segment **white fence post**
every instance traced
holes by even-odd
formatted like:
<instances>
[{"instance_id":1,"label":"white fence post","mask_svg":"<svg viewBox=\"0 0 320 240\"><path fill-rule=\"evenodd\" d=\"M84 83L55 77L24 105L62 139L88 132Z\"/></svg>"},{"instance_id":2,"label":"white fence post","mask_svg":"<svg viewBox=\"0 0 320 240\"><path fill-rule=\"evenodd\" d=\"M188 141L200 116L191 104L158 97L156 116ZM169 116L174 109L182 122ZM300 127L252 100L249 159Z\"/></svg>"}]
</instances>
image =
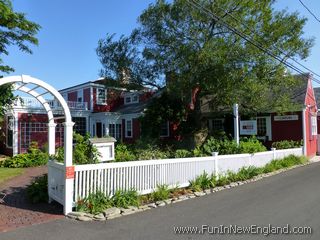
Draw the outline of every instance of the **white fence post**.
<instances>
[{"instance_id":1,"label":"white fence post","mask_svg":"<svg viewBox=\"0 0 320 240\"><path fill-rule=\"evenodd\" d=\"M271 150L273 153L273 160L277 159L276 158L276 148L271 148Z\"/></svg>"},{"instance_id":2,"label":"white fence post","mask_svg":"<svg viewBox=\"0 0 320 240\"><path fill-rule=\"evenodd\" d=\"M217 177L219 173L218 164L218 160L217 155L218 157L218 152L212 152L212 156L214 157L214 162L215 166L214 170L216 178Z\"/></svg>"}]
</instances>

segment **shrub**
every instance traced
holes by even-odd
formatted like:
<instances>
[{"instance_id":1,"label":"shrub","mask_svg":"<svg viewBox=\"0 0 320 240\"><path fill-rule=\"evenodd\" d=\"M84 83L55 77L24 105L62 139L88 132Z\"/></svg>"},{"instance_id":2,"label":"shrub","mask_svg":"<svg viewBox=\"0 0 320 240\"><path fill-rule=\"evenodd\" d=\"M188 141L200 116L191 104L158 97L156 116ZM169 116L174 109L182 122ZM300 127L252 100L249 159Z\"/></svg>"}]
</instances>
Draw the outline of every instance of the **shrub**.
<instances>
[{"instance_id":1,"label":"shrub","mask_svg":"<svg viewBox=\"0 0 320 240\"><path fill-rule=\"evenodd\" d=\"M194 191L200 191L206 189L208 189L213 186L212 185L211 177L204 171L203 174L202 174L198 176L193 180L189 181L190 185L190 188Z\"/></svg>"},{"instance_id":2,"label":"shrub","mask_svg":"<svg viewBox=\"0 0 320 240\"><path fill-rule=\"evenodd\" d=\"M74 133L73 135L74 143L75 141L73 152L73 160L75 164L93 164L98 162L99 153L96 147L92 145L92 144L89 139L90 139L90 135L88 133L84 136L80 135L81 134ZM51 157L59 162L63 162L64 160L64 148L58 148L55 155Z\"/></svg>"},{"instance_id":3,"label":"shrub","mask_svg":"<svg viewBox=\"0 0 320 240\"><path fill-rule=\"evenodd\" d=\"M127 146L128 145L122 144L117 144L117 146L115 148L115 161L117 162L132 161L136 160L136 156L132 153Z\"/></svg>"},{"instance_id":4,"label":"shrub","mask_svg":"<svg viewBox=\"0 0 320 240\"><path fill-rule=\"evenodd\" d=\"M235 141L225 138L220 140L221 139L217 139L210 137L207 141L203 146L203 153L209 156L212 155L212 152L219 152L220 155L230 154L234 154L239 153L239 149Z\"/></svg>"},{"instance_id":5,"label":"shrub","mask_svg":"<svg viewBox=\"0 0 320 240\"><path fill-rule=\"evenodd\" d=\"M29 200L33 203L48 202L48 181L47 174L44 175L40 177L38 177L33 181L31 185L27 187L27 196Z\"/></svg>"},{"instance_id":6,"label":"shrub","mask_svg":"<svg viewBox=\"0 0 320 240\"><path fill-rule=\"evenodd\" d=\"M112 205L116 207L127 208L130 206L139 206L139 199L137 191L133 190L125 191L121 190L117 190L111 199L112 203Z\"/></svg>"},{"instance_id":7,"label":"shrub","mask_svg":"<svg viewBox=\"0 0 320 240\"><path fill-rule=\"evenodd\" d=\"M288 140L284 140L282 141L274 142L272 143L272 147L278 149L282 149L297 148L303 146L303 140L299 141Z\"/></svg>"},{"instance_id":8,"label":"shrub","mask_svg":"<svg viewBox=\"0 0 320 240\"><path fill-rule=\"evenodd\" d=\"M138 160L143 160L160 159L166 159L170 157L170 153L168 152L163 151L158 148L150 149L151 148L147 149L143 149L136 151L136 155Z\"/></svg>"},{"instance_id":9,"label":"shrub","mask_svg":"<svg viewBox=\"0 0 320 240\"><path fill-rule=\"evenodd\" d=\"M102 212L104 210L111 207L112 205L112 203L109 197L104 194L103 192L99 191L95 193L90 193L86 198L78 200L77 203L76 207L77 211L86 212L93 214L97 214Z\"/></svg>"},{"instance_id":10,"label":"shrub","mask_svg":"<svg viewBox=\"0 0 320 240\"><path fill-rule=\"evenodd\" d=\"M216 185L217 186L223 186L231 183L231 182L228 177L227 175L221 175L217 178Z\"/></svg>"},{"instance_id":11,"label":"shrub","mask_svg":"<svg viewBox=\"0 0 320 240\"><path fill-rule=\"evenodd\" d=\"M189 151L184 149L177 149L174 153L174 157L177 158L185 158L192 157L193 154Z\"/></svg>"},{"instance_id":12,"label":"shrub","mask_svg":"<svg viewBox=\"0 0 320 240\"><path fill-rule=\"evenodd\" d=\"M6 159L0 163L1 167L16 168L32 167L44 165L48 162L49 158L49 154L45 153L38 149L37 144L38 143L32 142L29 148L27 153L19 154L12 157Z\"/></svg>"},{"instance_id":13,"label":"shrub","mask_svg":"<svg viewBox=\"0 0 320 240\"><path fill-rule=\"evenodd\" d=\"M170 191L168 187L168 185L164 184L162 185L157 185L157 187L155 191L151 193L151 199L154 201L159 201L163 200L168 199L170 195Z\"/></svg>"},{"instance_id":14,"label":"shrub","mask_svg":"<svg viewBox=\"0 0 320 240\"><path fill-rule=\"evenodd\" d=\"M239 146L239 152L242 153L253 153L267 151L266 147L258 140L254 137L249 137L251 138L244 138L244 139L240 141Z\"/></svg>"}]
</instances>

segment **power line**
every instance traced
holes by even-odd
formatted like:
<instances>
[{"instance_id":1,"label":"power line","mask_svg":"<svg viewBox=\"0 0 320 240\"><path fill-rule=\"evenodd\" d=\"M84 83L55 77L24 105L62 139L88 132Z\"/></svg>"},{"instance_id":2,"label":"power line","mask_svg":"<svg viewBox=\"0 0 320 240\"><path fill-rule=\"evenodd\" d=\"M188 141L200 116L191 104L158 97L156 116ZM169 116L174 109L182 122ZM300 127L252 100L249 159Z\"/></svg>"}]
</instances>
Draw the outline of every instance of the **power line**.
<instances>
[{"instance_id":1,"label":"power line","mask_svg":"<svg viewBox=\"0 0 320 240\"><path fill-rule=\"evenodd\" d=\"M222 23L226 28L254 46L260 50L278 61L286 66L302 75L306 74L300 69L292 64L287 62L271 52L270 50L265 48L260 44L253 40L247 35L232 26L226 22L220 17L205 8L194 0L187 0L187 2L199 10L206 13L208 15L218 22ZM313 81L314 81L320 84L320 80L313 77Z\"/></svg>"},{"instance_id":2,"label":"power line","mask_svg":"<svg viewBox=\"0 0 320 240\"><path fill-rule=\"evenodd\" d=\"M319 22L320 22L320 20L307 6L300 0L299 1L304 8Z\"/></svg>"},{"instance_id":3,"label":"power line","mask_svg":"<svg viewBox=\"0 0 320 240\"><path fill-rule=\"evenodd\" d=\"M252 33L256 34L256 31L249 27L237 18L235 16L224 9L218 6L217 8L218 8L224 12L224 13L228 15L239 23L246 27ZM305 69L310 72L314 75L320 77L320 74L318 74L309 68L305 66L293 58L291 57L287 57L287 59L289 59ZM288 54L285 51L274 45L271 45L282 54L286 56ZM261 42L260 43L261 45Z\"/></svg>"}]
</instances>

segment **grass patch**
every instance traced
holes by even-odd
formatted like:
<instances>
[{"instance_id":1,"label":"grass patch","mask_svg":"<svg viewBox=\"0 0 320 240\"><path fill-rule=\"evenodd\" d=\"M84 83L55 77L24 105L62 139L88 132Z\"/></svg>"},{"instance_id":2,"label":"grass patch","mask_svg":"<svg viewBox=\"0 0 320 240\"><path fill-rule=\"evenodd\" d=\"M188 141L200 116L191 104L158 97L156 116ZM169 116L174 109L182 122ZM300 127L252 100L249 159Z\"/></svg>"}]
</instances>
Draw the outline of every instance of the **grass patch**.
<instances>
[{"instance_id":1,"label":"grass patch","mask_svg":"<svg viewBox=\"0 0 320 240\"><path fill-rule=\"evenodd\" d=\"M22 174L24 170L23 168L0 168L0 183L2 183L14 177Z\"/></svg>"}]
</instances>

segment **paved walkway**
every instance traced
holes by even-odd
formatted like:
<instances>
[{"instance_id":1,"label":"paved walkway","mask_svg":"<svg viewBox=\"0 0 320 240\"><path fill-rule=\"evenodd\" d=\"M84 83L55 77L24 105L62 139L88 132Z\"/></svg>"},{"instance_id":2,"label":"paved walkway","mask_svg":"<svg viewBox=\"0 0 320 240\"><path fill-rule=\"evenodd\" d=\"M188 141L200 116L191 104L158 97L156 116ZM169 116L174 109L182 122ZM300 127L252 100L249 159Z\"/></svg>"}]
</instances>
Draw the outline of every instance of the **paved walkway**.
<instances>
[{"instance_id":1,"label":"paved walkway","mask_svg":"<svg viewBox=\"0 0 320 240\"><path fill-rule=\"evenodd\" d=\"M13 178L0 185L0 192L5 192L6 196L4 199L4 203L0 204L0 232L11 230L19 227L42 223L61 218L63 218L62 211L62 207L57 204L48 204L44 203L40 204L33 204L29 203L26 197L26 188L31 182L35 177L40 176L47 172L47 166L41 167L29 168L21 175Z\"/></svg>"}]
</instances>

